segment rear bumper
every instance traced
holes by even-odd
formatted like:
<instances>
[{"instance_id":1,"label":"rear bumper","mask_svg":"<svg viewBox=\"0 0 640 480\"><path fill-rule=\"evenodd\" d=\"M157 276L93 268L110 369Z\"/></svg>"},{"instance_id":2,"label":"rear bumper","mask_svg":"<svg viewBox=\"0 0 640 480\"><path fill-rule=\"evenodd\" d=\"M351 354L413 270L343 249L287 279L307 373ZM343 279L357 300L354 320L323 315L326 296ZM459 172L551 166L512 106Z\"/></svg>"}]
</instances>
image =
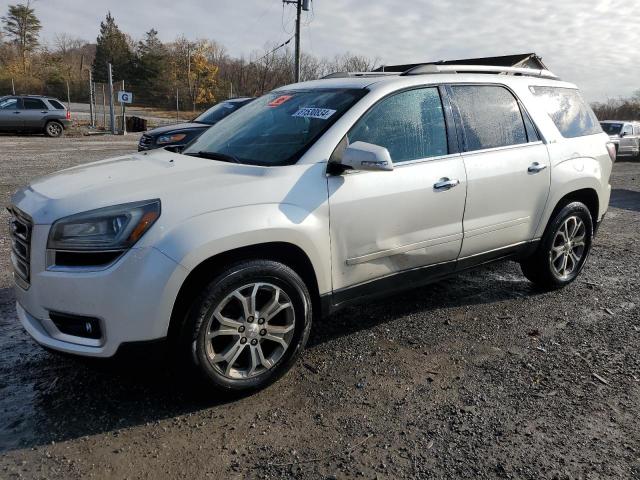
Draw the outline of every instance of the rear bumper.
<instances>
[{"instance_id":1,"label":"rear bumper","mask_svg":"<svg viewBox=\"0 0 640 480\"><path fill-rule=\"evenodd\" d=\"M64 129L68 129L69 128L73 125L73 121L70 119L61 119L60 122L63 126Z\"/></svg>"}]
</instances>

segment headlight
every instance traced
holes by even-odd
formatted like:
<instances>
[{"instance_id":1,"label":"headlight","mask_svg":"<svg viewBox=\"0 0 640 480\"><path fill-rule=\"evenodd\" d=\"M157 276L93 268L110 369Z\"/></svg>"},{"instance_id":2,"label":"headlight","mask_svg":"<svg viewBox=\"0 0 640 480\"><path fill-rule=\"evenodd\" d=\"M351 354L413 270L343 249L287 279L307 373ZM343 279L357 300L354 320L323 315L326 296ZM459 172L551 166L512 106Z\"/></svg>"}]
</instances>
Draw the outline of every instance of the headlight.
<instances>
[{"instance_id":1,"label":"headlight","mask_svg":"<svg viewBox=\"0 0 640 480\"><path fill-rule=\"evenodd\" d=\"M48 248L53 250L72 251L83 251L87 252L125 250L135 244L160 216L160 199L125 204L88 211L61 219L54 223L49 234Z\"/></svg>"},{"instance_id":2,"label":"headlight","mask_svg":"<svg viewBox=\"0 0 640 480\"><path fill-rule=\"evenodd\" d=\"M184 134L174 134L170 135L165 135L158 137L157 142L157 144L165 144L177 142L183 140L188 135Z\"/></svg>"}]
</instances>

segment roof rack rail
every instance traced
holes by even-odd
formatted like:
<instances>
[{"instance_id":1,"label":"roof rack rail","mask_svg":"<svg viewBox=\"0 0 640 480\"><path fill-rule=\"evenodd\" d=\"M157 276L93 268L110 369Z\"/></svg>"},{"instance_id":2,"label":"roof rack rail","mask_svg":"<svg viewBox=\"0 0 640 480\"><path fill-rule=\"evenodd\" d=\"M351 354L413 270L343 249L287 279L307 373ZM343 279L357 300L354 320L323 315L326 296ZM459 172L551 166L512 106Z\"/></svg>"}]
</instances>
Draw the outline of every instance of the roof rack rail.
<instances>
[{"instance_id":1,"label":"roof rack rail","mask_svg":"<svg viewBox=\"0 0 640 480\"><path fill-rule=\"evenodd\" d=\"M399 74L403 76L427 74L452 73L485 73L506 74L528 76L532 76L553 79L558 79L560 78L550 71L545 69L538 69L515 67L509 67L486 65L463 65L465 64L450 65L424 64L409 69Z\"/></svg>"},{"instance_id":2,"label":"roof rack rail","mask_svg":"<svg viewBox=\"0 0 640 480\"><path fill-rule=\"evenodd\" d=\"M378 77L385 76L400 75L401 72L335 72L322 77L320 79L342 78L363 77Z\"/></svg>"}]
</instances>

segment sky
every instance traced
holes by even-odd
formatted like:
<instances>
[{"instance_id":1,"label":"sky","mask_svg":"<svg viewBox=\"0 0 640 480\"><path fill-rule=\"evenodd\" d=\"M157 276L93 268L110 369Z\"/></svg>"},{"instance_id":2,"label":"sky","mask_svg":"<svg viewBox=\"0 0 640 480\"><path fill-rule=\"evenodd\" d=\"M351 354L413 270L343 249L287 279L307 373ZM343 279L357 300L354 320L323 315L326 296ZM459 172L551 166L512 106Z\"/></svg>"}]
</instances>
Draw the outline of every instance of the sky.
<instances>
[{"instance_id":1,"label":"sky","mask_svg":"<svg viewBox=\"0 0 640 480\"><path fill-rule=\"evenodd\" d=\"M313 11L303 13L302 50L313 55L330 57L347 52L377 58L380 64L395 64L536 52L551 70L563 79L577 84L590 102L628 96L640 88L640 0L312 0ZM100 23L109 9L120 28L135 39L142 38L147 30L155 27L163 41L171 41L181 34L190 39L209 38L225 46L231 56L249 55L284 42L293 34L295 10L293 5L283 5L281 0L77 0L36 0L34 6L43 25L42 38L51 43L58 32L95 42Z\"/></svg>"}]
</instances>

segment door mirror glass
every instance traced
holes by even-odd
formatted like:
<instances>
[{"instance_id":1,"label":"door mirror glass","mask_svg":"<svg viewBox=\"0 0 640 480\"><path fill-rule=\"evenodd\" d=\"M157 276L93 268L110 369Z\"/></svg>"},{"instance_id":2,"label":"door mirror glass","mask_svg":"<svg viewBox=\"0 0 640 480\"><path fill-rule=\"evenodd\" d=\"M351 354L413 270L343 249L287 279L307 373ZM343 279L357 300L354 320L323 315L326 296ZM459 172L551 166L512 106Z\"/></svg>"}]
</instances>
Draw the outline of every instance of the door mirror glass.
<instances>
[{"instance_id":1,"label":"door mirror glass","mask_svg":"<svg viewBox=\"0 0 640 480\"><path fill-rule=\"evenodd\" d=\"M347 147L343 152L341 164L345 167L349 167L355 170L368 171L389 171L393 170L393 163L388 150L384 147L360 141L357 141Z\"/></svg>"}]
</instances>

